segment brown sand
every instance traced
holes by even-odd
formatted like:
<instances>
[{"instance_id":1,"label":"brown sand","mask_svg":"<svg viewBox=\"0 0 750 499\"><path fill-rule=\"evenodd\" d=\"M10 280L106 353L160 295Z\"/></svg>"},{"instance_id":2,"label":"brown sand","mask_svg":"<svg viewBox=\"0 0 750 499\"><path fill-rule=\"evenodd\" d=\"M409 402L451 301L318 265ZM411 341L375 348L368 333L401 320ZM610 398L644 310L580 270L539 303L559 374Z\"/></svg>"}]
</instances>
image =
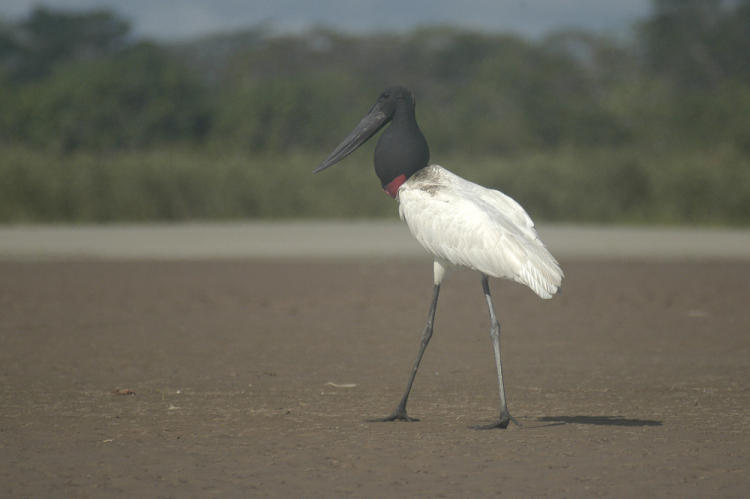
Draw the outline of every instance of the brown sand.
<instances>
[{"instance_id":1,"label":"brown sand","mask_svg":"<svg viewBox=\"0 0 750 499\"><path fill-rule=\"evenodd\" d=\"M481 497L684 496L743 497L750 487L750 262L650 262L562 261L567 276L562 295L544 302L521 286L503 281L491 282L502 325L503 358L511 413L523 424L503 430L479 431L469 428L496 417L497 394L487 317L478 276L467 272L449 276L440 299L435 332L413 390L408 412L422 421L411 423L369 423L367 418L387 415L398 401L419 342L431 290L430 262L209 261L0 262L0 497L413 496Z\"/></svg>"}]
</instances>

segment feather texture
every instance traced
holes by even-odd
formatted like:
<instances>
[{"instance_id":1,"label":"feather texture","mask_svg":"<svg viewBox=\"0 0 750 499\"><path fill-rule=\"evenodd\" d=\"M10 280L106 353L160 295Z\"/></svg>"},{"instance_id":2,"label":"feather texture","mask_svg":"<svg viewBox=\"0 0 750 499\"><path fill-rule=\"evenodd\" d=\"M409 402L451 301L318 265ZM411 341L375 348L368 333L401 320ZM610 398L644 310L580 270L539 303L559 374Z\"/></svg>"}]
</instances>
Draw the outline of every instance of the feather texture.
<instances>
[{"instance_id":1,"label":"feather texture","mask_svg":"<svg viewBox=\"0 0 750 499\"><path fill-rule=\"evenodd\" d=\"M455 266L469 268L490 276L510 279L527 286L542 298L551 298L560 289L563 273L558 263L540 240L530 217L516 201L499 191L483 187L466 180L437 165L431 165L420 170L409 178L398 190L399 212L414 237L443 266Z\"/></svg>"}]
</instances>

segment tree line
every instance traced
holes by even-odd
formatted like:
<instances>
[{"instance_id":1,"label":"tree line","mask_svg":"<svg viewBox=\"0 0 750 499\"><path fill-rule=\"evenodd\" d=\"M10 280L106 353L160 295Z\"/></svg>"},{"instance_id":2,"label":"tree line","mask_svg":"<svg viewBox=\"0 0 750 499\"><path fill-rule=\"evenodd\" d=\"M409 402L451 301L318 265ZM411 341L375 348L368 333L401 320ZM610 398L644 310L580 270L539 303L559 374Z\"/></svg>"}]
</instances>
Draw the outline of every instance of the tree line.
<instances>
[{"instance_id":1,"label":"tree line","mask_svg":"<svg viewBox=\"0 0 750 499\"><path fill-rule=\"evenodd\" d=\"M680 154L698 150L733 172L747 165L750 148L750 0L654 0L651 14L633 27L633 36L624 40L582 31L556 32L535 41L508 34L472 31L444 26L418 28L404 33L387 32L353 35L318 27L299 34L278 34L265 25L175 44L134 38L128 22L107 10L71 12L38 7L25 18L0 25L0 143L5 149L18 148L59 157L81 154L129 154L175 148L210 154L241 154L249 157L327 152L354 125L384 87L397 83L410 87L417 97L417 116L435 157L504 158L508 161L525 161L532 156L601 158L601 150L619 151L613 157ZM659 175L634 158L613 175L638 196L655 196L648 186ZM731 210L745 209L744 194Z\"/></svg>"}]
</instances>

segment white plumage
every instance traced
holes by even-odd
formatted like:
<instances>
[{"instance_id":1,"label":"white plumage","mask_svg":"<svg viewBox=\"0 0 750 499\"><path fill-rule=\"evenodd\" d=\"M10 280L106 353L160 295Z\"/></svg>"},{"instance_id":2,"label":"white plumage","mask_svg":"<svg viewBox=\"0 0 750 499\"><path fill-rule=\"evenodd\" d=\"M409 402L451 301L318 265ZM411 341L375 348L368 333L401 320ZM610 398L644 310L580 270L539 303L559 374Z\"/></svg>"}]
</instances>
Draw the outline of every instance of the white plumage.
<instances>
[{"instance_id":1,"label":"white plumage","mask_svg":"<svg viewBox=\"0 0 750 499\"><path fill-rule=\"evenodd\" d=\"M542 298L548 299L558 292L563 276L560 266L538 237L533 222L523 208L513 199L499 191L483 187L466 180L437 165L431 165L417 172L401 185L398 192L399 214L407 224L412 234L436 259L435 284L440 284L444 273L439 267L448 268L452 266L469 268L488 276L506 278L526 285Z\"/></svg>"}]
</instances>

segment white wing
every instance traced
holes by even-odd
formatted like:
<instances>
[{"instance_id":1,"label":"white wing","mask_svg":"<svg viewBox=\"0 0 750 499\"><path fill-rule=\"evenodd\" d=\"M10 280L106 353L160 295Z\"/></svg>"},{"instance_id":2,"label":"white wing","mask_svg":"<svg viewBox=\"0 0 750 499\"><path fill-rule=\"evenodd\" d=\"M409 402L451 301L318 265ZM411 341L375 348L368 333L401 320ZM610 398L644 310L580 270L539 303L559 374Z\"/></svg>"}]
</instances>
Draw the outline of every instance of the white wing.
<instances>
[{"instance_id":1,"label":"white wing","mask_svg":"<svg viewBox=\"0 0 750 499\"><path fill-rule=\"evenodd\" d=\"M549 298L558 291L563 275L562 270L538 237L531 219L517 202L498 191L485 188L465 180L435 164L419 172L404 183L399 191L399 213L416 239L434 256L451 264L470 268L490 276L507 278L526 285L543 298Z\"/></svg>"}]
</instances>

